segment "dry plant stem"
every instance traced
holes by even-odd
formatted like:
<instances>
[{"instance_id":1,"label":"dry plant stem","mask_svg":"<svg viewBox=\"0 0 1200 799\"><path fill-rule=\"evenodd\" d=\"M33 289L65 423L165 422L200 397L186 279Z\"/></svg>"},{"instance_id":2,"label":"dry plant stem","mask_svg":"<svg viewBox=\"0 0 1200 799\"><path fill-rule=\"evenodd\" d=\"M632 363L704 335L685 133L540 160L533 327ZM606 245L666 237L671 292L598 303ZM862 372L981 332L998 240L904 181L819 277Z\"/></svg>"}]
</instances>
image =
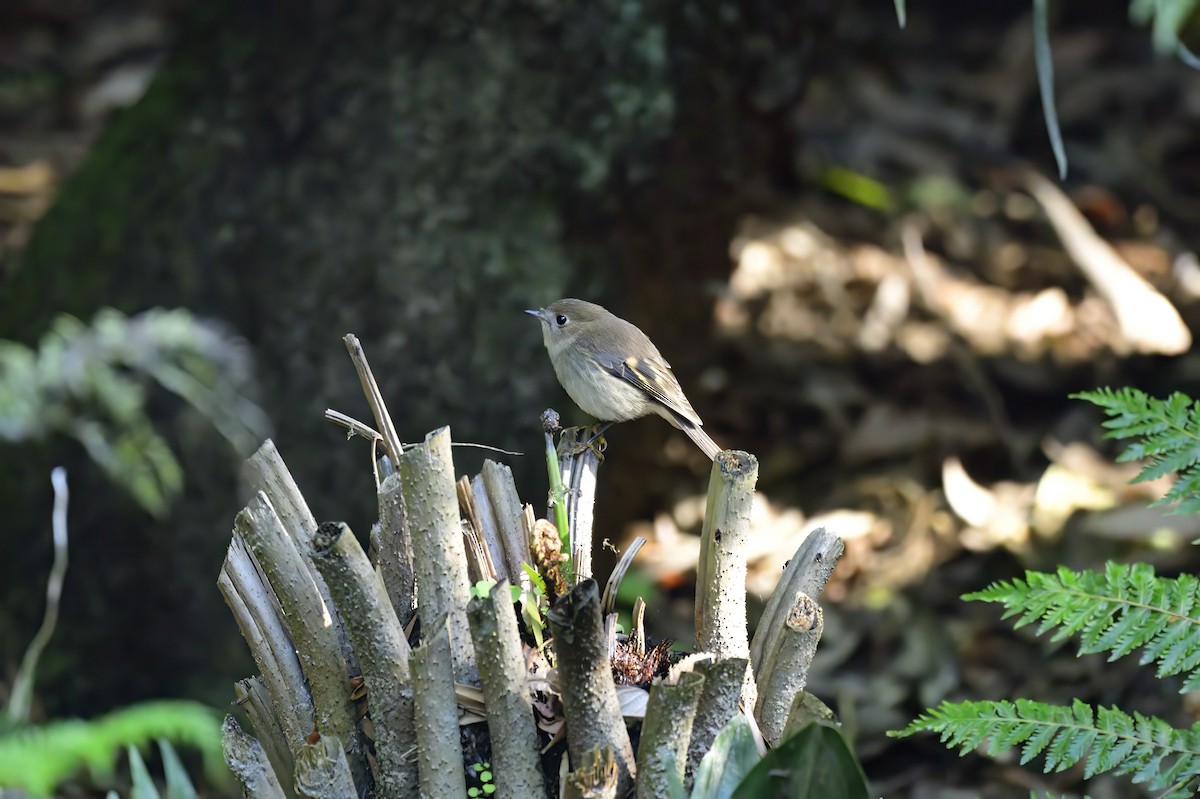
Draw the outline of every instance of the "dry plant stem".
<instances>
[{"instance_id":1,"label":"dry plant stem","mask_svg":"<svg viewBox=\"0 0 1200 799\"><path fill-rule=\"evenodd\" d=\"M583 763L567 775L561 794L562 799L616 799L619 781L619 770L611 749L597 749L586 754Z\"/></svg>"},{"instance_id":2,"label":"dry plant stem","mask_svg":"<svg viewBox=\"0 0 1200 799\"><path fill-rule=\"evenodd\" d=\"M322 601L308 566L264 493L260 491L235 518L234 529L247 543L279 602L283 620L293 642L311 692L316 715L316 728L321 734L354 744L357 740L355 720L347 688L348 664L343 657L329 605Z\"/></svg>"},{"instance_id":3,"label":"dry plant stem","mask_svg":"<svg viewBox=\"0 0 1200 799\"><path fill-rule=\"evenodd\" d=\"M335 737L323 737L315 743L304 745L297 756L295 778L297 792L308 799L345 799L358 795L346 755L340 740Z\"/></svg>"},{"instance_id":4,"label":"dry plant stem","mask_svg":"<svg viewBox=\"0 0 1200 799\"><path fill-rule=\"evenodd\" d=\"M67 512L69 496L66 471L62 466L52 469L51 480L55 496L52 514L52 535L54 556L46 587L46 606L42 623L23 655L20 667L12 683L7 709L8 720L17 724L28 723L32 700L34 683L38 662L56 627L63 584L68 563L68 539Z\"/></svg>"},{"instance_id":5,"label":"dry plant stem","mask_svg":"<svg viewBox=\"0 0 1200 799\"><path fill-rule=\"evenodd\" d=\"M499 526L481 474L474 476L469 485L471 496L471 507L474 511L474 517L478 524L477 530L489 550L497 581L506 579L512 582L518 582L523 572L513 575L509 569L507 554L502 540ZM463 488L460 480L460 505L463 505Z\"/></svg>"},{"instance_id":6,"label":"dry plant stem","mask_svg":"<svg viewBox=\"0 0 1200 799\"><path fill-rule=\"evenodd\" d=\"M456 485L460 514L463 518L462 525L467 548L472 583L482 580L497 582L501 579L498 575L492 555L493 550L504 568L502 549L492 550L493 541L483 528L483 523L476 507L470 479L464 475L460 477ZM473 574L478 569L479 577ZM494 539L494 528L491 535Z\"/></svg>"},{"instance_id":7,"label":"dry plant stem","mask_svg":"<svg viewBox=\"0 0 1200 799\"><path fill-rule=\"evenodd\" d=\"M757 459L745 452L729 450L718 454L713 464L701 537L701 549L697 569L697 596L695 610L697 650L711 653L719 658L749 658L746 606L746 555L752 502L758 469ZM745 678L743 698L748 708L754 706L756 691L753 674L748 670Z\"/></svg>"},{"instance_id":8,"label":"dry plant stem","mask_svg":"<svg viewBox=\"0 0 1200 799\"><path fill-rule=\"evenodd\" d=\"M494 585L486 598L473 597L468 606L468 615L487 711L487 720L492 749L491 764L499 795L531 799L546 796L541 772L538 741L531 700L526 680L527 674L509 582L502 581Z\"/></svg>"},{"instance_id":9,"label":"dry plant stem","mask_svg":"<svg viewBox=\"0 0 1200 799\"><path fill-rule=\"evenodd\" d=\"M416 601L411 532L405 517L405 507L401 481L398 475L393 474L383 480L377 492L379 523L372 533L376 540L372 542L377 564L393 608L401 625L406 626L415 614Z\"/></svg>"},{"instance_id":10,"label":"dry plant stem","mask_svg":"<svg viewBox=\"0 0 1200 799\"><path fill-rule=\"evenodd\" d=\"M346 429L348 438L355 436L361 437L369 441L375 441L384 442L383 436L371 427L354 418L333 409L326 409L324 416L326 420Z\"/></svg>"},{"instance_id":11,"label":"dry plant stem","mask_svg":"<svg viewBox=\"0 0 1200 799\"><path fill-rule=\"evenodd\" d=\"M345 618L352 645L357 654L369 695L377 757L379 762L378 777L381 795L388 797L416 797L417 764L411 755L417 744L413 728L413 692L408 663L410 648L399 621L374 569L347 525L330 523L320 526L313 540L316 547L315 563L327 582L336 604Z\"/></svg>"},{"instance_id":12,"label":"dry plant stem","mask_svg":"<svg viewBox=\"0 0 1200 799\"><path fill-rule=\"evenodd\" d=\"M461 682L475 684L477 680L465 611L469 596L469 584L464 544L459 522L458 505L448 426L427 434L424 442L409 449L400 458L399 467L410 537L413 545L413 561L418 602L417 613L423 630L434 632L448 622L455 677Z\"/></svg>"},{"instance_id":13,"label":"dry plant stem","mask_svg":"<svg viewBox=\"0 0 1200 799\"><path fill-rule=\"evenodd\" d=\"M522 506L510 468L487 459L482 466L482 477L497 525L507 571L510 577L515 576L519 582L524 573L520 563L528 559L528 543L522 530L520 519L522 512Z\"/></svg>"},{"instance_id":14,"label":"dry plant stem","mask_svg":"<svg viewBox=\"0 0 1200 799\"><path fill-rule=\"evenodd\" d=\"M428 636L426 642L412 650L410 660L414 691L414 724L418 746L417 757L421 797L463 797L467 792L462 760L448 626L443 623L423 628Z\"/></svg>"},{"instance_id":15,"label":"dry plant stem","mask_svg":"<svg viewBox=\"0 0 1200 799\"><path fill-rule=\"evenodd\" d=\"M671 795L670 787L675 780L682 781L697 704L706 678L698 672L690 672L681 675L677 685L669 685L657 679L651 687L639 744L637 762L638 775L636 795L640 799L652 799Z\"/></svg>"},{"instance_id":16,"label":"dry plant stem","mask_svg":"<svg viewBox=\"0 0 1200 799\"><path fill-rule=\"evenodd\" d=\"M761 680L765 679L774 666L772 653L777 651L777 642L789 612L799 592L818 600L844 550L844 544L841 539L821 527L811 531L787 563L780 580L765 607L754 636L751 648L751 659L755 676ZM802 666L807 670L809 663Z\"/></svg>"},{"instance_id":17,"label":"dry plant stem","mask_svg":"<svg viewBox=\"0 0 1200 799\"><path fill-rule=\"evenodd\" d=\"M768 666L759 682L760 691L756 706L756 716L765 739L774 746L781 740L794 699L802 692L807 680L808 672L823 630L823 614L815 599L800 591L788 613L780 635L775 639L773 652L767 655Z\"/></svg>"},{"instance_id":18,"label":"dry plant stem","mask_svg":"<svg viewBox=\"0 0 1200 799\"><path fill-rule=\"evenodd\" d=\"M738 703L748 663L746 658L728 658L697 664L695 671L704 675L705 679L697 705L688 746L685 774L686 784L690 787L696 770L701 760L710 749L717 735L738 710Z\"/></svg>"},{"instance_id":19,"label":"dry plant stem","mask_svg":"<svg viewBox=\"0 0 1200 799\"><path fill-rule=\"evenodd\" d=\"M225 761L243 789L243 794L258 799L285 799L285 794L262 746L256 739L243 731L232 716L226 715L222 725L222 747Z\"/></svg>"},{"instance_id":20,"label":"dry plant stem","mask_svg":"<svg viewBox=\"0 0 1200 799\"><path fill-rule=\"evenodd\" d=\"M264 685L270 697L273 714L280 724L279 732L290 762L292 753L297 751L315 725L315 710L291 636L284 626L277 599L241 535L234 533L218 581L218 588L228 605L258 667ZM290 763L286 774L292 773Z\"/></svg>"},{"instance_id":21,"label":"dry plant stem","mask_svg":"<svg viewBox=\"0 0 1200 799\"><path fill-rule=\"evenodd\" d=\"M377 428L382 436L389 456L393 463L397 463L402 452L403 447L368 363L362 347L356 336L352 334L346 334L343 339L360 380L361 385L376 422Z\"/></svg>"},{"instance_id":22,"label":"dry plant stem","mask_svg":"<svg viewBox=\"0 0 1200 799\"><path fill-rule=\"evenodd\" d=\"M618 767L618 794L623 795L632 788L636 770L631 742L620 709L610 663L601 616L599 590L594 580L587 580L580 583L551 607L547 616L554 639L563 694L562 699L567 728L568 749L572 762L578 765L585 763L585 756L597 749L611 749Z\"/></svg>"},{"instance_id":23,"label":"dry plant stem","mask_svg":"<svg viewBox=\"0 0 1200 799\"><path fill-rule=\"evenodd\" d=\"M1112 307L1123 335L1138 351L1147 353L1180 354L1190 349L1192 340L1191 333L1173 304L1123 260L1112 247L1097 234L1084 216L1058 186L1032 169L1026 169L1023 176L1028 190L1041 205L1067 251L1089 281Z\"/></svg>"},{"instance_id":24,"label":"dry plant stem","mask_svg":"<svg viewBox=\"0 0 1200 799\"><path fill-rule=\"evenodd\" d=\"M286 796L294 797L294 784L290 777L294 772L295 763L293 753L282 739L280 733L280 723L273 709L273 700L261 679L257 677L249 677L238 681L234 686L237 705L244 710L250 722L256 740L262 748ZM303 745L302 741L295 749Z\"/></svg>"},{"instance_id":25,"label":"dry plant stem","mask_svg":"<svg viewBox=\"0 0 1200 799\"><path fill-rule=\"evenodd\" d=\"M599 458L594 448L588 447L573 455L563 454L559 460L566 493L566 507L569 523L571 560L575 583L592 577L592 556L594 507ZM576 434L589 435L586 429Z\"/></svg>"},{"instance_id":26,"label":"dry plant stem","mask_svg":"<svg viewBox=\"0 0 1200 799\"><path fill-rule=\"evenodd\" d=\"M254 489L265 493L287 533L291 537L303 558L303 567L308 570L319 595L329 611L343 657L347 663L354 665L354 657L341 619L331 601L327 587L309 560L312 553L312 536L316 529L316 522L303 496L272 441L268 438L259 449L244 463L246 476Z\"/></svg>"},{"instance_id":27,"label":"dry plant stem","mask_svg":"<svg viewBox=\"0 0 1200 799\"><path fill-rule=\"evenodd\" d=\"M617 592L620 584L631 565L634 558L638 552L646 543L646 539L638 535L628 546L611 573L605 587L602 604L603 612L608 615L614 611Z\"/></svg>"}]
</instances>

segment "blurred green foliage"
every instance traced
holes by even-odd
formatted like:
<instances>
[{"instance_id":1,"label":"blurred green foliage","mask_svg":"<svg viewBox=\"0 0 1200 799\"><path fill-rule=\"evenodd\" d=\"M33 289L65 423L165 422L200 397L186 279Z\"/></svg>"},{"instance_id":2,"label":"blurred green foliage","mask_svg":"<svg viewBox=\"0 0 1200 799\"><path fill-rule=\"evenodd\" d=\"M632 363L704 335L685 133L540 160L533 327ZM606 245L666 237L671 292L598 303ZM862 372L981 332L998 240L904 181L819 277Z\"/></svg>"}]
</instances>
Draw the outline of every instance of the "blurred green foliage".
<instances>
[{"instance_id":1,"label":"blurred green foliage","mask_svg":"<svg viewBox=\"0 0 1200 799\"><path fill-rule=\"evenodd\" d=\"M0 441L22 442L62 433L76 439L112 480L126 490L150 513L161 518L183 485L183 470L166 441L154 430L147 408L151 383L167 389L199 411L240 453L250 453L266 433L269 424L260 408L246 396L253 379L250 354L242 342L213 323L196 318L186 311L155 309L130 318L112 309L103 309L88 326L70 315L58 316L36 350L14 342L0 340Z\"/></svg>"},{"instance_id":2,"label":"blurred green foliage","mask_svg":"<svg viewBox=\"0 0 1200 799\"><path fill-rule=\"evenodd\" d=\"M167 739L198 748L201 752L209 780L227 786L229 779L221 756L220 718L214 710L201 704L187 701L156 701L137 704L88 721L66 720L35 727L22 728L0 734L0 787L18 788L37 796L48 796L60 784L86 766L101 780L111 776L117 755L123 747L140 747L156 739ZM164 751L164 762L174 784L179 784L178 761L172 749L170 756ZM140 756L131 765L134 772L141 761Z\"/></svg>"}]
</instances>

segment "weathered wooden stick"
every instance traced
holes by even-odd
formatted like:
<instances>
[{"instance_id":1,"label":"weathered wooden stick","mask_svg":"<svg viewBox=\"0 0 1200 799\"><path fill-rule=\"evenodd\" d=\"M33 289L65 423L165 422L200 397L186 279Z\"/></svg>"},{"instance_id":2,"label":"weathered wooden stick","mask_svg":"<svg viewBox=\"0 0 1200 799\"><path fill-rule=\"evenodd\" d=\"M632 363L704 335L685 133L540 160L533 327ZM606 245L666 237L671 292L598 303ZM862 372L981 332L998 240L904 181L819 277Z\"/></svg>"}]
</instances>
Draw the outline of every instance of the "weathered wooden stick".
<instances>
[{"instance_id":1,"label":"weathered wooden stick","mask_svg":"<svg viewBox=\"0 0 1200 799\"><path fill-rule=\"evenodd\" d=\"M262 799L285 799L284 791L263 747L257 739L244 732L231 715L227 715L222 725L222 747L225 761L243 789L244 795Z\"/></svg>"},{"instance_id":2,"label":"weathered wooden stick","mask_svg":"<svg viewBox=\"0 0 1200 799\"><path fill-rule=\"evenodd\" d=\"M426 627L422 621L425 642L411 651L410 661L414 691L414 723L418 746L417 753L420 797L461 797L466 795L466 783L462 760L448 624L444 618L439 625Z\"/></svg>"},{"instance_id":3,"label":"weathered wooden stick","mask_svg":"<svg viewBox=\"0 0 1200 799\"><path fill-rule=\"evenodd\" d=\"M295 782L298 793L308 799L345 799L359 795L356 787L342 742L337 737L322 737L319 741L303 746L297 757L295 776Z\"/></svg>"},{"instance_id":4,"label":"weathered wooden stick","mask_svg":"<svg viewBox=\"0 0 1200 799\"><path fill-rule=\"evenodd\" d=\"M491 762L498 795L531 799L546 796L540 764L538 741L531 700L526 680L527 675L509 583L503 580L492 587L487 598L472 597L467 610L487 711L487 720L492 750Z\"/></svg>"},{"instance_id":5,"label":"weathered wooden stick","mask_svg":"<svg viewBox=\"0 0 1200 799\"><path fill-rule=\"evenodd\" d=\"M406 626L415 612L416 603L411 534L405 519L405 508L401 482L398 475L394 474L382 480L377 493L379 521L377 526L372 529L372 546L377 564L392 605L401 625Z\"/></svg>"},{"instance_id":6,"label":"weathered wooden stick","mask_svg":"<svg viewBox=\"0 0 1200 799\"><path fill-rule=\"evenodd\" d=\"M698 567L695 615L697 650L712 653L719 658L749 658L746 606L746 554L752 502L759 464L755 457L745 452L729 450L718 454L713 464L701 537L701 548ZM756 692L753 674L747 669L744 685L743 699L748 707L754 707Z\"/></svg>"},{"instance_id":7,"label":"weathered wooden stick","mask_svg":"<svg viewBox=\"0 0 1200 799\"><path fill-rule=\"evenodd\" d=\"M637 757L638 776L636 790L637 799L652 799L671 795L671 785L683 780L688 747L697 705L706 678L700 672L688 672L680 675L678 684L672 685L657 679L651 687L641 733Z\"/></svg>"},{"instance_id":8,"label":"weathered wooden stick","mask_svg":"<svg viewBox=\"0 0 1200 799\"><path fill-rule=\"evenodd\" d=\"M623 795L632 789L636 768L631 742L621 714L608 654L600 608L599 591L595 580L585 580L551 606L547 616L556 643L569 754L577 769L588 761L584 759L596 749L611 750L618 766L618 794Z\"/></svg>"},{"instance_id":9,"label":"weathered wooden stick","mask_svg":"<svg viewBox=\"0 0 1200 799\"><path fill-rule=\"evenodd\" d=\"M315 568L305 562L265 494L260 491L237 516L234 523L235 532L245 540L279 601L283 621L295 646L308 685L312 693L317 729L322 735L348 742L357 750L357 735L354 713L347 688L348 670L333 622L331 605L323 601L314 581Z\"/></svg>"},{"instance_id":10,"label":"weathered wooden stick","mask_svg":"<svg viewBox=\"0 0 1200 799\"><path fill-rule=\"evenodd\" d=\"M685 774L685 784L690 788L701 759L708 753L717 735L738 710L738 702L742 689L748 661L744 658L728 658L705 661L696 665L694 670L704 675L705 679L697 704L688 747Z\"/></svg>"},{"instance_id":11,"label":"weathered wooden stick","mask_svg":"<svg viewBox=\"0 0 1200 799\"><path fill-rule=\"evenodd\" d=\"M354 334L346 334L343 339L360 380L360 384L375 417L377 428L384 440L387 452L393 463L397 462L402 452L403 447L374 377L360 342Z\"/></svg>"},{"instance_id":12,"label":"weathered wooden stick","mask_svg":"<svg viewBox=\"0 0 1200 799\"><path fill-rule=\"evenodd\" d=\"M486 529L475 502L470 479L464 475L459 478L456 484L456 489L466 552L468 560L468 570L472 584L481 580L496 582L507 578L507 570L503 557L503 550L496 547L495 537L496 533L494 526L490 532ZM502 578L497 571L495 559L500 559L500 566L506 573Z\"/></svg>"},{"instance_id":13,"label":"weathered wooden stick","mask_svg":"<svg viewBox=\"0 0 1200 799\"><path fill-rule=\"evenodd\" d=\"M344 523L321 524L314 537L314 563L325 578L335 602L345 618L352 645L357 653L367 688L378 762L378 783L381 797L417 797L418 775L414 753L417 743L413 727L413 692L408 663L410 648L394 609L361 546Z\"/></svg>"},{"instance_id":14,"label":"weathered wooden stick","mask_svg":"<svg viewBox=\"0 0 1200 799\"><path fill-rule=\"evenodd\" d=\"M418 598L417 613L423 630L435 631L448 622L455 677L460 682L476 684L477 680L465 611L469 596L469 583L464 545L459 523L458 505L448 426L427 434L424 442L407 450L400 458L399 469L413 550L415 579Z\"/></svg>"}]
</instances>

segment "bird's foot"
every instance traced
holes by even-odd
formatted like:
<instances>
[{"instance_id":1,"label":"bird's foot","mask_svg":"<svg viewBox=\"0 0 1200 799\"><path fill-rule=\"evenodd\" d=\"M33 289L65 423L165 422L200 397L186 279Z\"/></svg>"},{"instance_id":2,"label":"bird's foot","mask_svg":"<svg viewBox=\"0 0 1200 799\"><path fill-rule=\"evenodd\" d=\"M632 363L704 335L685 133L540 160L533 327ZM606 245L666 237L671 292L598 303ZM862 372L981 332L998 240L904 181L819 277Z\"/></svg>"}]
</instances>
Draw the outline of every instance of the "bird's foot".
<instances>
[{"instance_id":1,"label":"bird's foot","mask_svg":"<svg viewBox=\"0 0 1200 799\"><path fill-rule=\"evenodd\" d=\"M591 449L600 463L604 461L604 452L608 446L603 434L610 425L606 424L602 425L598 424L563 428L557 450L560 456L575 457Z\"/></svg>"}]
</instances>

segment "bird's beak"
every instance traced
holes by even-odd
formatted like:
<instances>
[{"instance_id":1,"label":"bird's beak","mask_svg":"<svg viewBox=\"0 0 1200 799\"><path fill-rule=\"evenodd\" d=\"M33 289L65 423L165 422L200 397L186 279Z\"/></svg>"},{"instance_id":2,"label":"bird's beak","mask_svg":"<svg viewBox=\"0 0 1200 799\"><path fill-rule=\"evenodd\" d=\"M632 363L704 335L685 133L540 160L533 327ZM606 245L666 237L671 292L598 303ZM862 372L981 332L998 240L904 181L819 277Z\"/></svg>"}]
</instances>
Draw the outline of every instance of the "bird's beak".
<instances>
[{"instance_id":1,"label":"bird's beak","mask_svg":"<svg viewBox=\"0 0 1200 799\"><path fill-rule=\"evenodd\" d=\"M526 309L524 313L537 317L540 321L544 322L546 321L544 313L542 309Z\"/></svg>"}]
</instances>

